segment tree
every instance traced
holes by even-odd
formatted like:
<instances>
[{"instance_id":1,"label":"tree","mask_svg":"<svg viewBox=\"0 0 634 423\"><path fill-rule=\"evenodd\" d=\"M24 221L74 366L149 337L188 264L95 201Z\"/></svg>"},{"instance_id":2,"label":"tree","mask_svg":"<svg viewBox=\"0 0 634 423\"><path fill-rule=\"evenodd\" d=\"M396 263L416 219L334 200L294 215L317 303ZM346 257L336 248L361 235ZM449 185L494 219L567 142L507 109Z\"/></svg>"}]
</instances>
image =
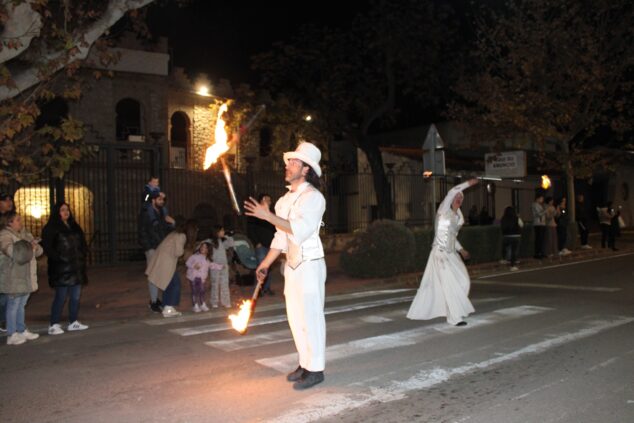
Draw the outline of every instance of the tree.
<instances>
[{"instance_id":1,"label":"tree","mask_svg":"<svg viewBox=\"0 0 634 423\"><path fill-rule=\"evenodd\" d=\"M503 11L484 10L477 22L478 35L473 54L474 69L460 80L454 89L461 99L454 105L451 113L454 118L463 122L475 133L483 131L491 138L502 142L510 136L526 135L525 141L537 143L544 159L545 144L554 143L558 151L555 160L566 176L568 204L574 220L574 176L587 177L599 165L606 166L606 157L595 151L584 148L584 142L601 126L608 126L616 132L622 133L632 126L630 118L634 48L632 3L626 0L600 0L592 2L533 0L510 0Z\"/></svg>"},{"instance_id":2,"label":"tree","mask_svg":"<svg viewBox=\"0 0 634 423\"><path fill-rule=\"evenodd\" d=\"M389 184L385 172L379 146L372 142L371 135L381 129L393 125L404 100L411 100L431 106L439 103L439 92L447 75L439 66L450 63L441 59L444 51L443 46L451 40L451 35L442 25L448 11L443 7L438 8L431 2L412 0L385 0L373 2L368 12L357 15L349 29L318 28L314 26L305 27L292 42L276 44L272 51L254 57L254 67L263 73L263 84L274 92L283 94L284 99L315 118L311 124L320 129L312 129L320 134L327 145L328 138L348 139L366 154L372 171L380 218L394 218Z\"/></svg>"},{"instance_id":3,"label":"tree","mask_svg":"<svg viewBox=\"0 0 634 423\"><path fill-rule=\"evenodd\" d=\"M87 151L81 141L83 137L82 123L67 115L57 116L51 119L42 115L42 107L61 99L76 100L81 96L82 86L78 71L86 59L91 48L100 52L99 59L105 65L118 59L106 50L111 40L107 36L110 29L125 16L139 19L131 21L138 27L143 15L139 10L154 0L65 0L57 2L45 0L3 0L0 9L0 186L12 181L24 183L50 172L56 176L60 176ZM101 73L95 71L95 77L101 77Z\"/></svg>"}]
</instances>

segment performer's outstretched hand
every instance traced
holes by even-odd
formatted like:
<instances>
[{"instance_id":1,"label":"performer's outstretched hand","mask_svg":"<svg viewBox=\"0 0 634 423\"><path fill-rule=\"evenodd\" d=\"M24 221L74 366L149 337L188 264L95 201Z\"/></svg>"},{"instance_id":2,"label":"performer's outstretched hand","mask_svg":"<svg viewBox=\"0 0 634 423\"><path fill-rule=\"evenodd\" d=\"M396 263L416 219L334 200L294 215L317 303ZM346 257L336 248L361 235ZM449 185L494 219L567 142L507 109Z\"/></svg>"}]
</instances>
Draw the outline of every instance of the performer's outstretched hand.
<instances>
[{"instance_id":1,"label":"performer's outstretched hand","mask_svg":"<svg viewBox=\"0 0 634 423\"><path fill-rule=\"evenodd\" d=\"M468 181L470 186L473 186L477 184L478 182L479 184L479 179L475 178L473 178Z\"/></svg>"},{"instance_id":2,"label":"performer's outstretched hand","mask_svg":"<svg viewBox=\"0 0 634 423\"><path fill-rule=\"evenodd\" d=\"M268 217L271 213L267 205L261 204L254 199L253 197L249 197L249 199L244 201L244 205L246 212L244 213L248 216L252 216L264 220L268 220Z\"/></svg>"},{"instance_id":3,"label":"performer's outstretched hand","mask_svg":"<svg viewBox=\"0 0 634 423\"><path fill-rule=\"evenodd\" d=\"M462 249L458 251L460 255L461 255L464 260L468 260L470 258L470 254L467 250L463 249Z\"/></svg>"}]
</instances>

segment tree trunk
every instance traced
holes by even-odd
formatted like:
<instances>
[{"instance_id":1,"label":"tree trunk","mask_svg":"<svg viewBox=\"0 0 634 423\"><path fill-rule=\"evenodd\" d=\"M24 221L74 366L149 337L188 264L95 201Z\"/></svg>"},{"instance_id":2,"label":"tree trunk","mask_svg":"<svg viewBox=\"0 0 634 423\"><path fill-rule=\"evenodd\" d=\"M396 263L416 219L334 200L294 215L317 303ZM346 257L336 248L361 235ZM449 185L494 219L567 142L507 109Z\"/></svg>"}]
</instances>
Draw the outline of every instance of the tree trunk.
<instances>
[{"instance_id":1,"label":"tree trunk","mask_svg":"<svg viewBox=\"0 0 634 423\"><path fill-rule=\"evenodd\" d=\"M570 151L567 141L563 143L563 148L565 155L565 173L566 177L567 191L566 198L567 196L567 207L570 220L573 222L576 220L575 199L576 200L575 194L574 173Z\"/></svg>"},{"instance_id":2,"label":"tree trunk","mask_svg":"<svg viewBox=\"0 0 634 423\"><path fill-rule=\"evenodd\" d=\"M394 210L391 192L391 187L385 173L381 152L375 144L369 142L364 137L359 144L361 149L366 155L371 168L373 179L373 183L376 195L378 210L378 218L383 219L394 219Z\"/></svg>"}]
</instances>

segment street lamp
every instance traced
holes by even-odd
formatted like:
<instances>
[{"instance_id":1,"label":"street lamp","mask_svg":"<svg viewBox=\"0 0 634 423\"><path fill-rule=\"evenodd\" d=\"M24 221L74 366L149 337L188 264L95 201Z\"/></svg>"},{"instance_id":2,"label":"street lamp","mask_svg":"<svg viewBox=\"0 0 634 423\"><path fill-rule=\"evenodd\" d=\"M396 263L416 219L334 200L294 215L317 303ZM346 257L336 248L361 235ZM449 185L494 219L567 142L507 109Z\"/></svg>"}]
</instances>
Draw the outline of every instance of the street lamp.
<instances>
[{"instance_id":1,"label":"street lamp","mask_svg":"<svg viewBox=\"0 0 634 423\"><path fill-rule=\"evenodd\" d=\"M206 85L204 84L200 84L202 85L199 85L196 91L197 94L202 96L207 97L211 96L209 87Z\"/></svg>"}]
</instances>

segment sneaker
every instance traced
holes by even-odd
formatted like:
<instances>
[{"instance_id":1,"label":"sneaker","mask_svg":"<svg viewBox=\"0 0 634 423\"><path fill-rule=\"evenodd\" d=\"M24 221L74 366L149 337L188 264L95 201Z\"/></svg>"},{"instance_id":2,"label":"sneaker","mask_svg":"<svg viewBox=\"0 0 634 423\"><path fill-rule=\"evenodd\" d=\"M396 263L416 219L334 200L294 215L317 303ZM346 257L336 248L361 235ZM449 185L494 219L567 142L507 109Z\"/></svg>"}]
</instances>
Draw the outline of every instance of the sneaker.
<instances>
[{"instance_id":1,"label":"sneaker","mask_svg":"<svg viewBox=\"0 0 634 423\"><path fill-rule=\"evenodd\" d=\"M584 249L592 249L592 246L588 245L590 244L587 244L583 245L579 248Z\"/></svg>"},{"instance_id":2,"label":"sneaker","mask_svg":"<svg viewBox=\"0 0 634 423\"><path fill-rule=\"evenodd\" d=\"M67 331L80 331L85 330L89 328L89 326L83 324L76 320L77 321L75 321L67 326Z\"/></svg>"},{"instance_id":3,"label":"sneaker","mask_svg":"<svg viewBox=\"0 0 634 423\"><path fill-rule=\"evenodd\" d=\"M510 271L516 271L520 269L516 266L512 266L511 268L510 266Z\"/></svg>"},{"instance_id":4,"label":"sneaker","mask_svg":"<svg viewBox=\"0 0 634 423\"><path fill-rule=\"evenodd\" d=\"M174 317L182 315L182 313L178 311L172 306L164 306L162 311L163 317Z\"/></svg>"},{"instance_id":5,"label":"sneaker","mask_svg":"<svg viewBox=\"0 0 634 423\"><path fill-rule=\"evenodd\" d=\"M157 301L149 303L149 308L154 312L161 313L162 311L162 307L159 300L157 300Z\"/></svg>"},{"instance_id":6,"label":"sneaker","mask_svg":"<svg viewBox=\"0 0 634 423\"><path fill-rule=\"evenodd\" d=\"M196 313L200 313L201 311L201 309L199 305L197 304L196 303L193 307L193 312Z\"/></svg>"},{"instance_id":7,"label":"sneaker","mask_svg":"<svg viewBox=\"0 0 634 423\"><path fill-rule=\"evenodd\" d=\"M25 329L21 334L25 339L26 340L30 341L39 338L40 335L35 333L30 332L28 329Z\"/></svg>"},{"instance_id":8,"label":"sneaker","mask_svg":"<svg viewBox=\"0 0 634 423\"><path fill-rule=\"evenodd\" d=\"M0 325L0 333L5 333L7 332L5 324L1 324L3 325Z\"/></svg>"},{"instance_id":9,"label":"sneaker","mask_svg":"<svg viewBox=\"0 0 634 423\"><path fill-rule=\"evenodd\" d=\"M7 345L18 345L22 344L26 342L26 338L23 337L20 333L16 332L7 338Z\"/></svg>"},{"instance_id":10,"label":"sneaker","mask_svg":"<svg viewBox=\"0 0 634 423\"><path fill-rule=\"evenodd\" d=\"M503 264L501 265L507 264L510 262L504 259L500 259L502 260L499 260L499 264Z\"/></svg>"},{"instance_id":11,"label":"sneaker","mask_svg":"<svg viewBox=\"0 0 634 423\"><path fill-rule=\"evenodd\" d=\"M212 304L212 308L215 308L213 309L218 308L218 305L216 304Z\"/></svg>"},{"instance_id":12,"label":"sneaker","mask_svg":"<svg viewBox=\"0 0 634 423\"><path fill-rule=\"evenodd\" d=\"M60 324L56 323L57 324L50 325L48 329L48 334L51 335L59 335L64 333L64 330L62 329Z\"/></svg>"},{"instance_id":13,"label":"sneaker","mask_svg":"<svg viewBox=\"0 0 634 423\"><path fill-rule=\"evenodd\" d=\"M207 303L203 303L200 307L200 309L202 312L206 312L209 311L209 307L205 304Z\"/></svg>"}]
</instances>

